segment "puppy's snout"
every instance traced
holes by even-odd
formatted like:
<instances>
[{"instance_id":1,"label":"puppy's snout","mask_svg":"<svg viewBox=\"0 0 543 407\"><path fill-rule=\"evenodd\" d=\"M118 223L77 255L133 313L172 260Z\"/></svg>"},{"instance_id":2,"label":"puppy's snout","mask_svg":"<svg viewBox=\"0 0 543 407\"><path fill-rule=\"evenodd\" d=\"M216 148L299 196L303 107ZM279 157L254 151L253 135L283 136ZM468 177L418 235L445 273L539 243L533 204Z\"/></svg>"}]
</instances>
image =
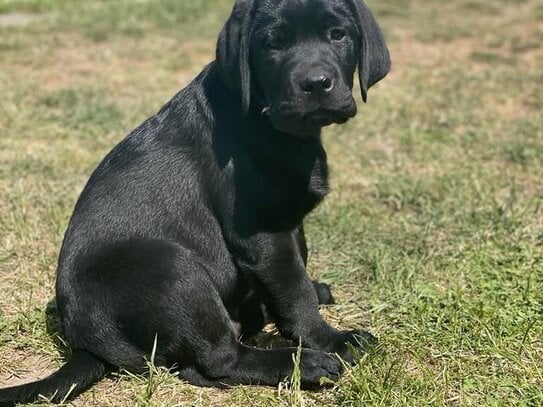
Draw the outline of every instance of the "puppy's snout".
<instances>
[{"instance_id":1,"label":"puppy's snout","mask_svg":"<svg viewBox=\"0 0 543 407\"><path fill-rule=\"evenodd\" d=\"M309 72L307 76L300 81L299 84L300 88L304 93L316 96L320 96L327 93L331 92L334 86L334 80L330 75L323 72L313 71L315 72Z\"/></svg>"}]
</instances>

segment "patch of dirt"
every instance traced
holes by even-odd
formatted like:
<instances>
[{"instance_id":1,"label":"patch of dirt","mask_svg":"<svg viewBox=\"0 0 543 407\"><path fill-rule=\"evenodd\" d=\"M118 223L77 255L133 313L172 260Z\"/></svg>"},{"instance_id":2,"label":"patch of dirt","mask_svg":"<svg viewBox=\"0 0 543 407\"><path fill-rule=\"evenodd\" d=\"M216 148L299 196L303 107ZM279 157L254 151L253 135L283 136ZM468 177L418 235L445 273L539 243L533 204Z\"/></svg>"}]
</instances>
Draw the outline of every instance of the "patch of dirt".
<instances>
[{"instance_id":1,"label":"patch of dirt","mask_svg":"<svg viewBox=\"0 0 543 407\"><path fill-rule=\"evenodd\" d=\"M50 15L38 14L25 13L19 12L11 12L13 13L0 14L0 27L14 27L25 26L35 22L50 18Z\"/></svg>"},{"instance_id":2,"label":"patch of dirt","mask_svg":"<svg viewBox=\"0 0 543 407\"><path fill-rule=\"evenodd\" d=\"M50 368L49 360L42 355L33 354L20 350L0 356L0 383L0 387L9 386L13 386L39 380L51 374L54 370Z\"/></svg>"},{"instance_id":3,"label":"patch of dirt","mask_svg":"<svg viewBox=\"0 0 543 407\"><path fill-rule=\"evenodd\" d=\"M78 82L86 81L91 77L107 80L119 88L124 88L130 85L130 78L141 75L151 81L156 74L157 63L161 62L152 57L152 48L153 38L149 37L145 41L103 44L90 42L80 37L65 47L57 49L49 58L46 70L41 71L43 88L48 89L54 89L73 85ZM175 69L175 81L181 83L188 83L205 64L211 61L209 52L203 52L211 48L209 44L196 42L179 44L175 43L170 43L161 37L162 46L167 47L170 55L179 55L179 58L187 60L190 67ZM131 48L132 52L122 51ZM162 67L165 72L170 69Z\"/></svg>"}]
</instances>

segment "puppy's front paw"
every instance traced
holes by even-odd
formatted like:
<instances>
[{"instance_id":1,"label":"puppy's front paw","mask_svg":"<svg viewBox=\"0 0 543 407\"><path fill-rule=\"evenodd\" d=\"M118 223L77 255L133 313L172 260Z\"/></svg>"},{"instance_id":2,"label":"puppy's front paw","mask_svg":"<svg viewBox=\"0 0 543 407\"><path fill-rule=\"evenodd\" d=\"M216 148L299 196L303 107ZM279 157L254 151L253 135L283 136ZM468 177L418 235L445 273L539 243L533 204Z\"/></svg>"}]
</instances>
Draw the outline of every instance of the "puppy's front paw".
<instances>
[{"instance_id":1,"label":"puppy's front paw","mask_svg":"<svg viewBox=\"0 0 543 407\"><path fill-rule=\"evenodd\" d=\"M342 373L343 367L340 361L335 357L324 352L308 349L302 349L300 364L301 384L302 388L313 388L320 386L321 377L336 381Z\"/></svg>"},{"instance_id":2,"label":"puppy's front paw","mask_svg":"<svg viewBox=\"0 0 543 407\"><path fill-rule=\"evenodd\" d=\"M351 364L355 364L357 362L350 347L360 354L366 353L369 348L376 346L378 342L377 338L367 331L359 330L351 330L349 331L339 331L335 339L334 353L336 353L345 361Z\"/></svg>"}]
</instances>

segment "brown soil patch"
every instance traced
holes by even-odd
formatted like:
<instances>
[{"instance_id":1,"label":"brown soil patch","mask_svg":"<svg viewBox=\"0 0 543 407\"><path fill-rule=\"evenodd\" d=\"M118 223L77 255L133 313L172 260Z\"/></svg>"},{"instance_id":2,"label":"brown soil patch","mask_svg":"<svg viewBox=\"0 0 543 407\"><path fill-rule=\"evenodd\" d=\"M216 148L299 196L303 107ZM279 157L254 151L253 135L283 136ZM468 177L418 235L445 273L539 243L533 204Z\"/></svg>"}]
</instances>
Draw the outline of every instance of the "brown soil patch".
<instances>
[{"instance_id":1,"label":"brown soil patch","mask_svg":"<svg viewBox=\"0 0 543 407\"><path fill-rule=\"evenodd\" d=\"M35 22L44 20L50 17L48 15L17 12L11 12L13 13L0 14L0 27L12 27L25 26Z\"/></svg>"}]
</instances>

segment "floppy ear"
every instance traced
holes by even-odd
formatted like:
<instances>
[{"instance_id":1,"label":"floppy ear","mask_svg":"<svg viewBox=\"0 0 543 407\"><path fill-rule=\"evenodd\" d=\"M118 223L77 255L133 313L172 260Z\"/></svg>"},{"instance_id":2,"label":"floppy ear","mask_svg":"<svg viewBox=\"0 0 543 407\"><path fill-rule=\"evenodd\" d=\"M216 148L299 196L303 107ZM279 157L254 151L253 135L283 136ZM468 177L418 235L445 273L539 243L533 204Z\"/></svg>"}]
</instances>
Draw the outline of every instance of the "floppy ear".
<instances>
[{"instance_id":1,"label":"floppy ear","mask_svg":"<svg viewBox=\"0 0 543 407\"><path fill-rule=\"evenodd\" d=\"M359 62L359 76L363 102L366 102L368 89L387 75L391 67L391 62L389 52L382 33L376 21L367 6L360 0L350 0L354 8L355 16L361 42Z\"/></svg>"},{"instance_id":2,"label":"floppy ear","mask_svg":"<svg viewBox=\"0 0 543 407\"><path fill-rule=\"evenodd\" d=\"M230 17L219 36L217 48L217 59L222 78L230 89L240 94L242 102L242 108L244 113L248 113L251 97L251 78L249 62L250 33L254 0L237 0L234 6L233 11Z\"/></svg>"}]
</instances>

